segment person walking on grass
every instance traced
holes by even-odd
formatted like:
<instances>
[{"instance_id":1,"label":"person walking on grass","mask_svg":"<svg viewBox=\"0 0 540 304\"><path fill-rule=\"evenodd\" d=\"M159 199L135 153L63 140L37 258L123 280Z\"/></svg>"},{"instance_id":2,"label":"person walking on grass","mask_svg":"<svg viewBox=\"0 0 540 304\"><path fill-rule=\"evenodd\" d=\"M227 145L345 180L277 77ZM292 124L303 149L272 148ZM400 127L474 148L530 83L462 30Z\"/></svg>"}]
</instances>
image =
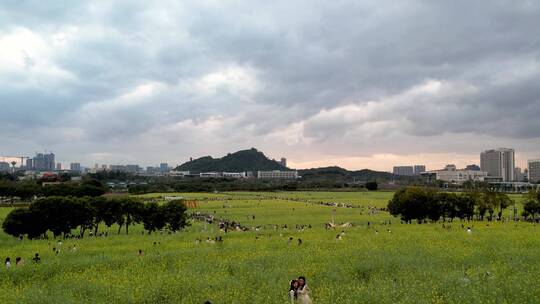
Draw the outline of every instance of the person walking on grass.
<instances>
[{"instance_id":1,"label":"person walking on grass","mask_svg":"<svg viewBox=\"0 0 540 304\"><path fill-rule=\"evenodd\" d=\"M298 279L298 288L296 292L297 298L299 304L311 304L312 302L310 296L309 297L310 290L307 285L305 277L301 276Z\"/></svg>"},{"instance_id":2,"label":"person walking on grass","mask_svg":"<svg viewBox=\"0 0 540 304\"><path fill-rule=\"evenodd\" d=\"M297 298L298 280L295 279L290 282L289 298L290 303L292 304L296 303Z\"/></svg>"},{"instance_id":3,"label":"person walking on grass","mask_svg":"<svg viewBox=\"0 0 540 304\"><path fill-rule=\"evenodd\" d=\"M22 266L23 264L23 262L21 257L16 257L15 263L16 261L16 266Z\"/></svg>"},{"instance_id":4,"label":"person walking on grass","mask_svg":"<svg viewBox=\"0 0 540 304\"><path fill-rule=\"evenodd\" d=\"M6 257L5 264L6 268L10 269L9 268L11 267L11 261L10 257Z\"/></svg>"}]
</instances>

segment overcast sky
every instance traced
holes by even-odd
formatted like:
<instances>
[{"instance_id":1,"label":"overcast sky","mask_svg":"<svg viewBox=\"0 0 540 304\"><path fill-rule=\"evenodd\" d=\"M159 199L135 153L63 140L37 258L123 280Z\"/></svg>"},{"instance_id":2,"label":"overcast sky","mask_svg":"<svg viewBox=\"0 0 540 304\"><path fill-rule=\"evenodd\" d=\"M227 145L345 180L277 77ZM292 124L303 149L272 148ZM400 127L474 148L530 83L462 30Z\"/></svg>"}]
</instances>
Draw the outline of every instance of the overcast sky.
<instances>
[{"instance_id":1,"label":"overcast sky","mask_svg":"<svg viewBox=\"0 0 540 304\"><path fill-rule=\"evenodd\" d=\"M178 165L190 157L217 156L254 146L272 158L287 157L292 168L338 165L351 169L391 170L393 165L425 163L429 169L436 169L449 162L459 166L479 162L480 150L506 146L516 149L517 165L524 166L528 158L540 158L540 1L379 1L314 1L75 1L10 1L3 0L0 6L0 155L31 155L36 151L53 150L61 162L157 165L160 161Z\"/></svg>"}]
</instances>

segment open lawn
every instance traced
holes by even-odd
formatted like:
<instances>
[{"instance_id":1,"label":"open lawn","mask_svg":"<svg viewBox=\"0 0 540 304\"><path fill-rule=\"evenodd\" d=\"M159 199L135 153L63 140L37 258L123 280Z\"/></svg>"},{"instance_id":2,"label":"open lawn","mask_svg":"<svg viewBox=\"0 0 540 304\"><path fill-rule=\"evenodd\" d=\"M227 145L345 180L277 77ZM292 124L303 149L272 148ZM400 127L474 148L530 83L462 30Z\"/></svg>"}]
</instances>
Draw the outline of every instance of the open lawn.
<instances>
[{"instance_id":1,"label":"open lawn","mask_svg":"<svg viewBox=\"0 0 540 304\"><path fill-rule=\"evenodd\" d=\"M0 232L0 257L23 257L24 266L0 269L0 303L204 303L207 299L213 303L286 303L289 280L300 275L306 276L315 303L540 303L540 287L536 280L540 275L540 227L530 223L494 222L447 223L406 225L378 208L383 207L392 196L392 192L234 192L230 193L209 193L149 194L141 197L161 199L167 196L181 196L187 199L196 199L199 206L188 212L202 212L240 222L244 226L253 228L249 231L220 232L218 225L195 222L182 233L141 235L142 227L130 228L130 235L116 235L117 227L100 226L100 231L108 231L108 237L86 237L82 240L64 240L57 256L51 248L59 246L56 240L20 241ZM354 223L353 227L326 230L324 224L331 221ZM223 243L211 244L203 240L222 235ZM34 265L30 259L38 251L43 261ZM355 208L326 206L330 202L350 205ZM0 208L0 221L9 212L10 208ZM468 234L462 225L472 227L472 233ZM519 209L520 196L513 196ZM145 252L144 256L136 255L139 248ZM296 225L305 225L305 230L296 229ZM342 240L335 239L343 231ZM303 240L302 245L296 245L299 238ZM288 245L289 236L295 241Z\"/></svg>"}]
</instances>

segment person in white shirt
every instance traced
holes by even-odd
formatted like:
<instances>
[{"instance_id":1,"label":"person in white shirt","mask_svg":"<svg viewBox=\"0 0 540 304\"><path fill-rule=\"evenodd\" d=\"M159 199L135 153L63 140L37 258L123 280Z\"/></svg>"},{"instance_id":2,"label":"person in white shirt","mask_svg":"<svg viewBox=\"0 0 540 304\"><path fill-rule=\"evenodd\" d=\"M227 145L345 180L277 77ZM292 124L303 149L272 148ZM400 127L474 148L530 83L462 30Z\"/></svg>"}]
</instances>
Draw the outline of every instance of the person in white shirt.
<instances>
[{"instance_id":1,"label":"person in white shirt","mask_svg":"<svg viewBox=\"0 0 540 304\"><path fill-rule=\"evenodd\" d=\"M10 257L6 257L5 264L6 268L10 268L11 266L11 261Z\"/></svg>"}]
</instances>

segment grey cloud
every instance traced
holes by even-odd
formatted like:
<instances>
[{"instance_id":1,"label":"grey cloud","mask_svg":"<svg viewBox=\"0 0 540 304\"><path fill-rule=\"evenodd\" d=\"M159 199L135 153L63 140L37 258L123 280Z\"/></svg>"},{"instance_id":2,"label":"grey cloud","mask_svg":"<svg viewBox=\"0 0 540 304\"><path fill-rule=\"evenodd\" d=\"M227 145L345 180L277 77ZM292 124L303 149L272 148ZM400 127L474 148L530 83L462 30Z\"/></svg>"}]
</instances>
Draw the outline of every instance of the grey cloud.
<instances>
[{"instance_id":1,"label":"grey cloud","mask_svg":"<svg viewBox=\"0 0 540 304\"><path fill-rule=\"evenodd\" d=\"M290 145L301 151L328 151L332 145L351 145L345 153L399 152L393 144L399 137L427 142L436 136L449 134L458 140L472 134L486 138L501 136L512 139L517 144L538 138L540 108L538 84L540 80L540 4L533 1L410 1L384 4L379 1L276 1L256 5L250 2L221 3L217 2L135 1L47 4L37 1L7 1L0 4L0 37L16 28L26 28L42 36L48 44L56 33L75 26L78 30L68 37L64 46L50 45L51 62L74 77L41 81L44 85L34 85L28 73L16 74L0 71L0 105L3 109L0 136L7 140L15 129L30 133L36 128L52 127L81 129L82 142L96 145L114 154L114 144L120 138L143 141L156 130L187 121L201 122L220 116L231 130L218 134L224 142L219 144L213 139L198 139L210 149L228 148L227 140L235 144L272 146L263 139L266 135L285 130L295 123L304 122L303 135L314 142ZM251 69L261 87L246 96L226 86L216 88L212 94L198 94L195 87L197 80L229 66ZM164 89L144 103L82 117L80 111L89 104L113 100L141 85L153 82L163 83ZM470 91L440 96L417 96L405 102L395 104L387 101L429 80L456 85L456 90L475 89ZM321 113L354 105L367 108L369 102L383 106L366 117L344 120L342 116L322 118ZM173 128L165 134L178 139L158 143L164 146L193 142L190 134L176 134ZM501 81L504 75L528 69L525 75L508 76L512 81ZM441 146L425 146L433 151L450 148ZM462 144L454 148L461 151L470 149Z\"/></svg>"}]
</instances>

